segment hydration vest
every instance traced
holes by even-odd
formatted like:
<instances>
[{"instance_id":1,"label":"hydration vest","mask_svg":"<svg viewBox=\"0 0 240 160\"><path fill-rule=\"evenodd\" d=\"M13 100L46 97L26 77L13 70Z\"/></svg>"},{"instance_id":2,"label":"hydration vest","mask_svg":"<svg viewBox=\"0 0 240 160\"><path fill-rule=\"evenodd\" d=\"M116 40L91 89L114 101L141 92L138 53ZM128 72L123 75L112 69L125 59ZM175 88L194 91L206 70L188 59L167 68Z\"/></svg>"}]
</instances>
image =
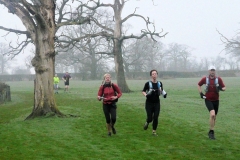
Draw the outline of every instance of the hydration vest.
<instances>
[{"instance_id":1,"label":"hydration vest","mask_svg":"<svg viewBox=\"0 0 240 160\"><path fill-rule=\"evenodd\" d=\"M205 92L208 92L209 84L210 86L210 81L208 76L206 76L206 85ZM214 83L216 88L216 91L219 92L218 85L219 87L218 81L218 77L215 77Z\"/></svg>"},{"instance_id":2,"label":"hydration vest","mask_svg":"<svg viewBox=\"0 0 240 160\"><path fill-rule=\"evenodd\" d=\"M158 91L159 96L161 93L161 83L158 81L157 80L157 85L159 90ZM149 90L152 89L153 89L152 82L153 81L149 81Z\"/></svg>"}]
</instances>

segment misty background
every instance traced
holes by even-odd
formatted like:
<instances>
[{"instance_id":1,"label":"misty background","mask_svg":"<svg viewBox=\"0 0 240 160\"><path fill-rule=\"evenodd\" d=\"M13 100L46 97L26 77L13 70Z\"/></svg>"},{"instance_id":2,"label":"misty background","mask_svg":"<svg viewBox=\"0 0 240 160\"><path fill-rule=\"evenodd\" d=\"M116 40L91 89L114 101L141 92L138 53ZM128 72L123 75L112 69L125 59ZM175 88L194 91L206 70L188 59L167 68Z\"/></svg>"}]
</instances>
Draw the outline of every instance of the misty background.
<instances>
[{"instance_id":1,"label":"misty background","mask_svg":"<svg viewBox=\"0 0 240 160\"><path fill-rule=\"evenodd\" d=\"M153 1L141 0L131 0L126 3L123 12L122 18L132 13L136 10L136 13L150 18L150 20L155 22L156 31L163 31L163 33L169 32L164 38L157 39L157 44L146 38L137 41L131 40L124 43L123 51L125 71L133 72L144 71L148 71L153 68L164 71L190 71L207 70L207 66L214 64L219 70L232 69L239 69L238 58L231 58L231 56L227 55L224 49L225 47L221 40L221 36L217 31L229 38L235 37L239 28L239 23L240 11L238 8L240 1L236 0L210 0L195 0L197 1L187 0L178 1L170 0L166 1L162 0ZM79 43L79 49L74 48L68 52L59 50L59 54L56 58L56 72L91 72L91 67L87 65L91 64L90 48L79 50L82 46ZM1 74L5 74L34 73L34 69L31 66L31 55L33 55L33 47L30 45L18 55L14 55L5 56L1 60ZM25 28L17 16L10 14L4 6L0 4L0 18L1 16L0 26L26 31ZM1 55L7 51L9 43L13 45L20 42L25 38L12 33L8 34L6 31L0 30ZM145 26L144 22L137 18L131 18L127 23L123 30L127 34L133 33L138 35ZM97 66L100 71L114 71L113 57L108 56L97 55L97 59L100 59ZM74 30L65 27L64 32L68 32L72 35L76 30L87 31L89 28L85 25ZM102 50L111 50L111 46L107 44L102 44ZM104 3L112 3L112 0L103 0Z\"/></svg>"}]
</instances>

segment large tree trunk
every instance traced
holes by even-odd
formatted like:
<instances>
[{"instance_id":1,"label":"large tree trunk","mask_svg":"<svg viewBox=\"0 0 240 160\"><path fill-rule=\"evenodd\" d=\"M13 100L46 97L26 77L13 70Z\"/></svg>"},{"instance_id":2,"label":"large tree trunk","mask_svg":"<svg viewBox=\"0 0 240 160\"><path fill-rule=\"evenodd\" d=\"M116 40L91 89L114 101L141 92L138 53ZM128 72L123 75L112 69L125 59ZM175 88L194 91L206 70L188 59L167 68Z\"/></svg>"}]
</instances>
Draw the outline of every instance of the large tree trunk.
<instances>
[{"instance_id":1,"label":"large tree trunk","mask_svg":"<svg viewBox=\"0 0 240 160\"><path fill-rule=\"evenodd\" d=\"M34 106L31 114L26 118L29 119L39 116L43 116L49 113L50 114L52 113L61 116L63 115L58 109L56 105L54 96L53 87L54 64L55 51L54 47L55 27L55 22L54 18L55 14L55 8L54 3L45 1L46 5L43 9L48 14L42 15L45 16L46 21L45 26L38 25L36 29L34 42L35 44L35 56L32 61L32 65L35 67L36 77L34 84Z\"/></svg>"},{"instance_id":2,"label":"large tree trunk","mask_svg":"<svg viewBox=\"0 0 240 160\"><path fill-rule=\"evenodd\" d=\"M126 82L124 68L123 64L122 49L122 42L121 38L122 34L122 29L121 14L123 5L120 4L119 1L115 1L114 8L115 21L114 36L114 44L113 51L114 55L115 69L117 77L117 82L119 86L121 89L121 91L125 93L130 92L130 90Z\"/></svg>"},{"instance_id":3,"label":"large tree trunk","mask_svg":"<svg viewBox=\"0 0 240 160\"><path fill-rule=\"evenodd\" d=\"M55 101L53 89L53 85L54 63L54 48L53 44L55 44L49 39L53 39L50 32L48 36L49 41L47 40L48 41L43 40L44 37L40 35L36 44L36 54L32 61L33 66L35 67L36 77L36 78L34 82L34 106L32 112L27 118L27 119L45 115L49 113L54 113L58 115L62 115L60 111L57 108Z\"/></svg>"},{"instance_id":4,"label":"large tree trunk","mask_svg":"<svg viewBox=\"0 0 240 160\"><path fill-rule=\"evenodd\" d=\"M115 68L117 79L117 83L121 89L122 92L126 93L130 92L130 90L126 82L124 69L123 62L122 52L121 47L122 43L120 42L118 41L120 40L115 40L114 47L114 56Z\"/></svg>"}]
</instances>

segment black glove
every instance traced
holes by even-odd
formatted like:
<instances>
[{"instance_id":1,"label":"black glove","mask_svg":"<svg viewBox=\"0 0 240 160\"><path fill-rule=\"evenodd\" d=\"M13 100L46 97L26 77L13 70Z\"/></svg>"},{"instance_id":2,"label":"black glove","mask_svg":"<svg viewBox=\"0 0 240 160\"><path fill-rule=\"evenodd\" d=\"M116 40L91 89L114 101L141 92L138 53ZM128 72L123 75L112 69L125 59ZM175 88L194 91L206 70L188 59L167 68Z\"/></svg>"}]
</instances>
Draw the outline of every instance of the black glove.
<instances>
[{"instance_id":1,"label":"black glove","mask_svg":"<svg viewBox=\"0 0 240 160\"><path fill-rule=\"evenodd\" d=\"M223 91L221 86L219 86L217 87L219 91Z\"/></svg>"},{"instance_id":2,"label":"black glove","mask_svg":"<svg viewBox=\"0 0 240 160\"><path fill-rule=\"evenodd\" d=\"M204 97L206 96L201 92L200 95L201 98L204 99L206 99Z\"/></svg>"},{"instance_id":3,"label":"black glove","mask_svg":"<svg viewBox=\"0 0 240 160\"><path fill-rule=\"evenodd\" d=\"M162 97L167 98L167 93Z\"/></svg>"}]
</instances>

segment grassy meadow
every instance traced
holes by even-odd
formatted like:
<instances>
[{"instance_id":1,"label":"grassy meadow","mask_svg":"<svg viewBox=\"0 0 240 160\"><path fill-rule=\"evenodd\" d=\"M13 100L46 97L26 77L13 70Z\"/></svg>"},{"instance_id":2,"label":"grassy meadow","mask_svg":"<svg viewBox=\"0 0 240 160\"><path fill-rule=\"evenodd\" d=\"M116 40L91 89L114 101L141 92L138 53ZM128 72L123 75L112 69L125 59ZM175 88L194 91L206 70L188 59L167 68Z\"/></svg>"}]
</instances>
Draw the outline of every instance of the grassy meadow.
<instances>
[{"instance_id":1,"label":"grassy meadow","mask_svg":"<svg viewBox=\"0 0 240 160\"><path fill-rule=\"evenodd\" d=\"M118 134L108 137L101 102L97 101L96 96L101 81L70 81L70 93L65 93L61 90L55 95L57 105L61 112L67 115L76 115L76 117L69 116L66 118L52 117L36 118L32 120L23 121L31 113L33 104L33 81L13 82L4 82L11 86L12 101L0 105L0 160L26 160L30 159L39 160L57 160L61 159L78 160L152 160L161 159L206 160L210 159L213 160L240 159L240 105L239 101L240 93L240 81L238 77L223 78L227 89L225 92L220 92L220 107L215 129L216 140L209 140L207 135L209 128L209 114L202 99L201 99L197 90L197 83L201 78L196 78L162 79L163 85L168 94L166 99L161 98L161 110L157 132L157 137L151 135L151 124L147 130L143 130L143 125L146 119L146 115L144 107L145 97L142 96L141 91L146 80L128 80L127 82L130 88L133 92L129 93L124 93L118 102L116 129ZM62 80L59 87L64 88Z\"/></svg>"}]
</instances>

